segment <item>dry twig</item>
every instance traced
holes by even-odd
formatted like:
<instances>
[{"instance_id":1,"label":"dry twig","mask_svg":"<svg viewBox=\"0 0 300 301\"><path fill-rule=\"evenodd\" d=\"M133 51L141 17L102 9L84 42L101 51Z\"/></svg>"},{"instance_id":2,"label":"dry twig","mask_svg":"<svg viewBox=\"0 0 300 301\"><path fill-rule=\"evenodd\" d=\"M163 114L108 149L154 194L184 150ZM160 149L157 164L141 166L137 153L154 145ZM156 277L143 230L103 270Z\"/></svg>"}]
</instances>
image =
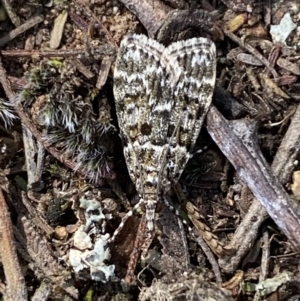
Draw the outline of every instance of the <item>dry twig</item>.
<instances>
[{"instance_id":1,"label":"dry twig","mask_svg":"<svg viewBox=\"0 0 300 301\"><path fill-rule=\"evenodd\" d=\"M83 7L84 7L85 12L88 14L92 21L98 24L105 35L107 40L113 47L117 49L118 48L117 45L112 37L110 33L106 28L99 20L95 15L90 9L88 5L83 1L81 0L77 0L78 4Z\"/></svg>"},{"instance_id":2,"label":"dry twig","mask_svg":"<svg viewBox=\"0 0 300 301\"><path fill-rule=\"evenodd\" d=\"M268 69L272 74L275 79L276 77L277 79L278 75L275 69L273 68L268 60L253 47L249 44L244 42L231 32L225 29L223 29L225 35L229 38L235 42L243 49L244 49L253 55L254 55L254 57L263 63Z\"/></svg>"},{"instance_id":3,"label":"dry twig","mask_svg":"<svg viewBox=\"0 0 300 301\"><path fill-rule=\"evenodd\" d=\"M11 5L11 2L7 0L1 0L2 4L4 7L12 23L17 27L21 25L21 21L20 19L14 11Z\"/></svg>"},{"instance_id":4,"label":"dry twig","mask_svg":"<svg viewBox=\"0 0 300 301\"><path fill-rule=\"evenodd\" d=\"M255 198L243 220L237 229L230 243L231 247L239 246L236 253L234 256L220 259L219 264L226 272L231 273L236 269L240 261L252 246L257 236L259 228L263 221L268 217L268 213L258 200ZM300 134L299 130L300 124L300 106L299 106L283 139L272 164L272 169L275 176L277 176L281 184L285 185L290 178L295 167L294 163L300 151L300 144L299 146ZM244 242L241 246L240 242Z\"/></svg>"},{"instance_id":5,"label":"dry twig","mask_svg":"<svg viewBox=\"0 0 300 301\"><path fill-rule=\"evenodd\" d=\"M270 240L269 234L266 230L263 234L262 244L263 242L262 249L262 256L260 272L259 283L263 282L264 281L268 278L268 273L270 265ZM257 301L260 300L260 295L259 291L257 291L253 299L253 301Z\"/></svg>"},{"instance_id":6,"label":"dry twig","mask_svg":"<svg viewBox=\"0 0 300 301\"><path fill-rule=\"evenodd\" d=\"M207 115L207 130L218 146L235 168L244 183L250 188L254 195L263 205L280 229L288 238L297 250L300 250L300 208L289 196L283 188L277 178L273 175L263 157L253 138L248 133L252 131L250 125L239 121L235 121L230 123L225 120L213 105Z\"/></svg>"},{"instance_id":7,"label":"dry twig","mask_svg":"<svg viewBox=\"0 0 300 301\"><path fill-rule=\"evenodd\" d=\"M12 227L12 224L10 218L10 214L7 207L2 190L0 187L0 234L1 232L0 239L1 239L0 244L1 259L4 270L6 280L5 301L12 301L16 300L21 301L27 301L27 291L24 277L23 277L17 256Z\"/></svg>"},{"instance_id":8,"label":"dry twig","mask_svg":"<svg viewBox=\"0 0 300 301\"><path fill-rule=\"evenodd\" d=\"M28 50L22 50L24 49L20 50L1 50L0 53L2 57L7 58L40 57L67 57L82 56L87 54L87 50L85 49L69 49L47 50L36 50L32 49ZM95 54L104 55L102 56L109 55L114 55L115 53L115 48L112 47L108 45L103 45L105 46L98 46L98 47L94 49L92 47L91 51Z\"/></svg>"},{"instance_id":9,"label":"dry twig","mask_svg":"<svg viewBox=\"0 0 300 301\"><path fill-rule=\"evenodd\" d=\"M42 16L36 16L34 17L18 27L10 32L9 34L5 36L0 39L0 47L4 46L7 43L22 33L33 27L38 24L44 20L44 17Z\"/></svg>"}]
</instances>

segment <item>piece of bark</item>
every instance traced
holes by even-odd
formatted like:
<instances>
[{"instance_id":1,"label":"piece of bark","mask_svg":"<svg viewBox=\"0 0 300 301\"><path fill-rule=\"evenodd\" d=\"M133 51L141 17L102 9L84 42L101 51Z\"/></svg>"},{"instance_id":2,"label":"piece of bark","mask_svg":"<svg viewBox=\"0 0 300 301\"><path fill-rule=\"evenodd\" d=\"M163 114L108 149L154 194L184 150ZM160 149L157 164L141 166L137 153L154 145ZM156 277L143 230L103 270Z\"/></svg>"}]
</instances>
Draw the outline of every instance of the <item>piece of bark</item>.
<instances>
[{"instance_id":1,"label":"piece of bark","mask_svg":"<svg viewBox=\"0 0 300 301\"><path fill-rule=\"evenodd\" d=\"M300 251L300 208L288 195L278 180L273 174L262 156L256 143L248 134L250 125L244 122L236 121L230 123L220 114L216 108L212 106L207 115L207 130L229 161L232 163L243 182L250 188L256 198L260 201L279 228L285 234L296 249Z\"/></svg>"}]
</instances>

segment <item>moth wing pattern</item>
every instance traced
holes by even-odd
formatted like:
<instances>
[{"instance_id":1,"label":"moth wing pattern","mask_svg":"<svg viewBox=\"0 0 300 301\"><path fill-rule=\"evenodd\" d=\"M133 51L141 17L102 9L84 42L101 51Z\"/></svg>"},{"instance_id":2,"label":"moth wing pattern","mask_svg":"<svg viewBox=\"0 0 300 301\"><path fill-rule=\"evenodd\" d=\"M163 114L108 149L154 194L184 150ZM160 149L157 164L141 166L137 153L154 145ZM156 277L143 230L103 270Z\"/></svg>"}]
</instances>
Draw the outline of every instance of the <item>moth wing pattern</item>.
<instances>
[{"instance_id":1,"label":"moth wing pattern","mask_svg":"<svg viewBox=\"0 0 300 301\"><path fill-rule=\"evenodd\" d=\"M156 204L170 189L178 180L189 158L198 136L207 111L211 102L216 76L216 53L214 43L206 38L196 38L185 41L176 42L166 48L157 42L142 35L128 35L122 40L116 62L114 73L114 93L116 104L116 110L124 147L124 154L130 176L139 194L145 202L147 219L153 221ZM148 229L152 228L152 222L148 222Z\"/></svg>"},{"instance_id":2,"label":"moth wing pattern","mask_svg":"<svg viewBox=\"0 0 300 301\"><path fill-rule=\"evenodd\" d=\"M114 72L114 95L116 103L116 108L121 134L124 146L124 154L131 179L135 184L137 190L142 197L148 194L155 194L157 197L157 188L162 159L168 150L168 125L175 102L173 95L174 90L179 78L183 75L178 63L170 65L168 58L163 58L164 46L142 35L129 35L122 40L119 51Z\"/></svg>"},{"instance_id":3,"label":"moth wing pattern","mask_svg":"<svg viewBox=\"0 0 300 301\"><path fill-rule=\"evenodd\" d=\"M192 152L204 121L207 112L211 103L216 79L216 50L215 45L211 40L204 38L195 38L184 41L180 41L172 44L166 48L163 54L171 63L177 62L182 72L182 77L178 83L174 92L175 106L171 112L170 127L174 128L175 132L171 137L169 143L170 146L167 160L167 174L171 179L173 185L175 185L179 179Z\"/></svg>"}]
</instances>

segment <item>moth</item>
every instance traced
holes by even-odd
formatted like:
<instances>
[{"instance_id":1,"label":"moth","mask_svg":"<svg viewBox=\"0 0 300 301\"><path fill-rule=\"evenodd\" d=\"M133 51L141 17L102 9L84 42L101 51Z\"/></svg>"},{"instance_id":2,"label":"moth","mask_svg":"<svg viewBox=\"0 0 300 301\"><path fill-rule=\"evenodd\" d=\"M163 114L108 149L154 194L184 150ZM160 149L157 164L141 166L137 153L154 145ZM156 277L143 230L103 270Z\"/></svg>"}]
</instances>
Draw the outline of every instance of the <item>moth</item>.
<instances>
[{"instance_id":1,"label":"moth","mask_svg":"<svg viewBox=\"0 0 300 301\"><path fill-rule=\"evenodd\" d=\"M124 148L124 154L130 177L134 184L139 195L140 200L133 210L144 204L148 230L152 232L154 225L156 207L163 202L166 195L179 179L192 153L195 144L211 102L215 84L216 74L216 53L215 44L207 38L194 38L173 43L169 46L165 47L156 41L145 36L132 34L127 36L122 40L116 61L114 72L114 85L113 89L119 126ZM127 216L132 215L132 210Z\"/></svg>"}]
</instances>

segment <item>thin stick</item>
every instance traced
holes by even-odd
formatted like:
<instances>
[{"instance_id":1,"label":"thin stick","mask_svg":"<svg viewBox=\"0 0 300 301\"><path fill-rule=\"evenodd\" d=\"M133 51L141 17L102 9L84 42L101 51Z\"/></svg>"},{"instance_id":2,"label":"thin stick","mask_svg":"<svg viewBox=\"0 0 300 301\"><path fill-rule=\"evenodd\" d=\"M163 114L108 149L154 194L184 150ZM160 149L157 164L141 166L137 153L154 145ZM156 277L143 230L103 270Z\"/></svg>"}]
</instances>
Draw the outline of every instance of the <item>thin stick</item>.
<instances>
[{"instance_id":1,"label":"thin stick","mask_svg":"<svg viewBox=\"0 0 300 301\"><path fill-rule=\"evenodd\" d=\"M12 23L17 27L21 25L21 21L20 19L13 9L11 5L11 2L7 0L1 0L2 4L4 7Z\"/></svg>"},{"instance_id":2,"label":"thin stick","mask_svg":"<svg viewBox=\"0 0 300 301\"><path fill-rule=\"evenodd\" d=\"M91 20L99 25L101 30L105 35L107 40L110 44L116 48L117 48L117 45L114 40L110 33L107 29L100 21L89 7L85 1L80 0L76 0L76 1L79 5L84 7L84 10Z\"/></svg>"},{"instance_id":3,"label":"thin stick","mask_svg":"<svg viewBox=\"0 0 300 301\"><path fill-rule=\"evenodd\" d=\"M42 16L36 16L34 17L18 27L10 32L10 33L6 35L0 39L0 47L4 46L7 43L22 33L33 27L38 24L44 20L44 17Z\"/></svg>"},{"instance_id":4,"label":"thin stick","mask_svg":"<svg viewBox=\"0 0 300 301\"><path fill-rule=\"evenodd\" d=\"M145 240L147 231L147 220L145 216L146 215L143 215L140 221L135 240L133 249L130 255L130 260L129 258L128 266L125 278L125 283L129 284L133 284L132 283L134 279L134 272L141 252L141 248Z\"/></svg>"},{"instance_id":5,"label":"thin stick","mask_svg":"<svg viewBox=\"0 0 300 301\"><path fill-rule=\"evenodd\" d=\"M2 190L0 187L0 246L1 260L3 265L6 281L6 292L7 296L6 300L12 300L27 301L27 291L24 277L23 277L17 256L12 227L12 224L10 218L10 214L7 207Z\"/></svg>"},{"instance_id":6,"label":"thin stick","mask_svg":"<svg viewBox=\"0 0 300 301\"><path fill-rule=\"evenodd\" d=\"M82 56L87 54L87 50L84 48L80 49L69 49L47 50L33 50L35 49L26 50L20 49L22 50L4 50L0 51L0 55L3 57L9 58L38 57L67 57ZM104 45L106 46L98 46L98 47L94 49L92 47L92 53L102 55L114 55L115 53L115 48L112 47L108 45Z\"/></svg>"},{"instance_id":7,"label":"thin stick","mask_svg":"<svg viewBox=\"0 0 300 301\"><path fill-rule=\"evenodd\" d=\"M257 50L249 44L247 43L245 43L234 34L231 32L227 30L223 29L225 35L229 38L235 42L243 49L244 49L253 55L260 61L265 65L272 74L274 78L275 78L279 77L277 73L268 60L261 54L260 54L258 50Z\"/></svg>"}]
</instances>

